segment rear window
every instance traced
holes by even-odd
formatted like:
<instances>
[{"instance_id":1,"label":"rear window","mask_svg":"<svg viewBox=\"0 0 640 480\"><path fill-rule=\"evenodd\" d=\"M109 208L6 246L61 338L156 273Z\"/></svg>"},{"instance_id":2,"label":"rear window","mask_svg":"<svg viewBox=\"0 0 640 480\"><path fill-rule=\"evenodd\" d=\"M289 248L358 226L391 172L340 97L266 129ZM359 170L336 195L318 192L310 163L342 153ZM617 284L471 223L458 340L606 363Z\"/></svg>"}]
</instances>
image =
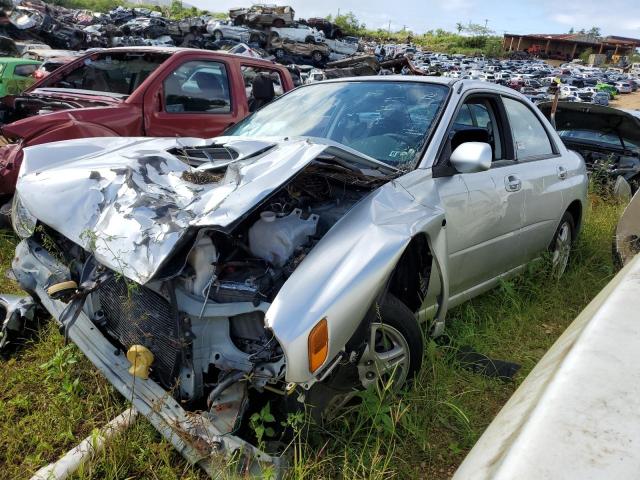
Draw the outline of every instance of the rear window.
<instances>
[{"instance_id":1,"label":"rear window","mask_svg":"<svg viewBox=\"0 0 640 480\"><path fill-rule=\"evenodd\" d=\"M147 52L99 52L87 58L73 70L65 73L62 77L54 76L49 82L45 82L41 87L76 89L127 96L133 93L155 69L171 55L167 53Z\"/></svg>"}]
</instances>

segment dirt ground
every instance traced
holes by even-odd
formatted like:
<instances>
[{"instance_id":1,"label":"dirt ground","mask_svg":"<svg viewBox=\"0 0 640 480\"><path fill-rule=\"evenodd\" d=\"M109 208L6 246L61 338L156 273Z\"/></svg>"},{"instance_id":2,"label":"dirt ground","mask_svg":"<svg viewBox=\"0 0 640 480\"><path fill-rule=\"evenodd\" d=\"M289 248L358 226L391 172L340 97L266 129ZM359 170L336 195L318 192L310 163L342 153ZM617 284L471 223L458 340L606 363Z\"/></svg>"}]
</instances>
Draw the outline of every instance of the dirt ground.
<instances>
[{"instance_id":1,"label":"dirt ground","mask_svg":"<svg viewBox=\"0 0 640 480\"><path fill-rule=\"evenodd\" d=\"M616 99L610 102L610 106L616 108L636 110L640 110L640 90L633 93L618 95Z\"/></svg>"}]
</instances>

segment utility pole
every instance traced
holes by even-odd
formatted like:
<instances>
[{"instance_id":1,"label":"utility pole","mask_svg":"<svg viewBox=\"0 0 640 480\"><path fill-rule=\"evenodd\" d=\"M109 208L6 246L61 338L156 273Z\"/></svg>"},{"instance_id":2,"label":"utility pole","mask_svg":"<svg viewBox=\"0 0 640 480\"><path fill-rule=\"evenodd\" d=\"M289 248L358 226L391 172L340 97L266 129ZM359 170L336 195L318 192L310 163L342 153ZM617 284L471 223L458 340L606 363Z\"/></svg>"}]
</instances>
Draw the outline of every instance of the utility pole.
<instances>
[{"instance_id":1,"label":"utility pole","mask_svg":"<svg viewBox=\"0 0 640 480\"><path fill-rule=\"evenodd\" d=\"M485 30L486 32L489 20L487 19L485 19Z\"/></svg>"},{"instance_id":2,"label":"utility pole","mask_svg":"<svg viewBox=\"0 0 640 480\"><path fill-rule=\"evenodd\" d=\"M388 34L390 37L391 22L392 21L389 21L388 28Z\"/></svg>"}]
</instances>

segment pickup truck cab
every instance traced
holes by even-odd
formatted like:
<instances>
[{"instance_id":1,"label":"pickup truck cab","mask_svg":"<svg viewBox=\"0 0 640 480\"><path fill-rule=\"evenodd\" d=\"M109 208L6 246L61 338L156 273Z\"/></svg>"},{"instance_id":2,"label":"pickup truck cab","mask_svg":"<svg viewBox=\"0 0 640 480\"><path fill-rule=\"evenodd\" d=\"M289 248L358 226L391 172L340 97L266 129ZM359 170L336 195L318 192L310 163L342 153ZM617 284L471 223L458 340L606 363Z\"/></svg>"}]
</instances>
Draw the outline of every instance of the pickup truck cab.
<instances>
[{"instance_id":1,"label":"pickup truck cab","mask_svg":"<svg viewBox=\"0 0 640 480\"><path fill-rule=\"evenodd\" d=\"M1 132L7 145L0 148L0 196L8 197L13 193L24 147L63 140L87 137L121 136L188 137L214 137L245 117L254 109L267 103L295 86L286 68L268 61L218 52L182 48L140 47L107 49L90 53L58 69L19 95L5 97L0 105ZM265 79L273 83L273 88L264 88ZM259 88L252 88L257 81L262 82Z\"/></svg>"}]
</instances>

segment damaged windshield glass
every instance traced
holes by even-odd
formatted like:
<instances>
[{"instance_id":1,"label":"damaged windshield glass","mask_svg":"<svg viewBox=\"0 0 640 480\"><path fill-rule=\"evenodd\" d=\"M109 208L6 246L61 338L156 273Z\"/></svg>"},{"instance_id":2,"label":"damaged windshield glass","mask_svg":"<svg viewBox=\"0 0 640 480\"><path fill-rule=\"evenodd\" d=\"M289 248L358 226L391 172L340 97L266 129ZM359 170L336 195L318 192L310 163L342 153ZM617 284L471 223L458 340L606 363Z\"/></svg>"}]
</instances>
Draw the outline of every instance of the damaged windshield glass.
<instances>
[{"instance_id":1,"label":"damaged windshield glass","mask_svg":"<svg viewBox=\"0 0 640 480\"><path fill-rule=\"evenodd\" d=\"M322 83L298 89L262 109L229 131L228 135L247 136L297 136L325 138L340 143L385 163L397 167L414 163L426 141L449 90L446 86L429 83L407 82L376 82L348 82Z\"/></svg>"},{"instance_id":2,"label":"damaged windshield glass","mask_svg":"<svg viewBox=\"0 0 640 480\"><path fill-rule=\"evenodd\" d=\"M169 54L153 52L135 53L128 52L116 53L98 53L87 58L74 69L61 76L52 77L51 82L46 82L39 88L56 88L75 89L128 96L161 64L168 58Z\"/></svg>"}]
</instances>

